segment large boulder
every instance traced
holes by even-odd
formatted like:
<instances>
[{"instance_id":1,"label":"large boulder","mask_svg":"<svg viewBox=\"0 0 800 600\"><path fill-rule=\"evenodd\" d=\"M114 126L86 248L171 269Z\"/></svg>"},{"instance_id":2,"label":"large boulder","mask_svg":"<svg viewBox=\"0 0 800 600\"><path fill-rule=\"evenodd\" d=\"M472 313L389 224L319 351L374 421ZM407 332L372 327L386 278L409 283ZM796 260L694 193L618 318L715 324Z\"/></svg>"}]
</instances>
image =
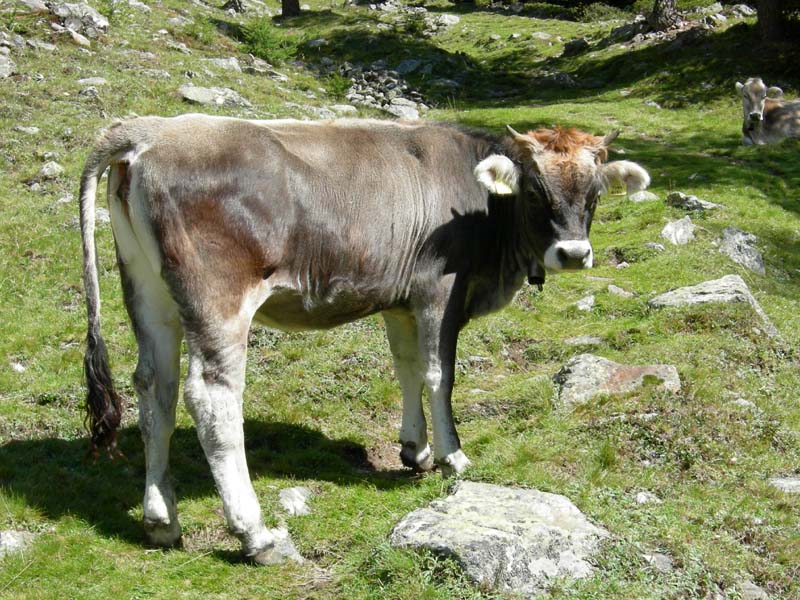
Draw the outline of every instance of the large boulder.
<instances>
[{"instance_id":1,"label":"large boulder","mask_svg":"<svg viewBox=\"0 0 800 600\"><path fill-rule=\"evenodd\" d=\"M627 393L643 387L646 383L652 383L661 388L676 392L681 389L680 379L675 367L670 365L624 365L593 354L581 354L569 360L554 377L556 384L560 386L559 398L566 405L582 404L597 396Z\"/></svg>"},{"instance_id":2,"label":"large boulder","mask_svg":"<svg viewBox=\"0 0 800 600\"><path fill-rule=\"evenodd\" d=\"M109 26L109 20L86 3L75 3L53 2L49 4L49 11L58 17L62 23L66 28L91 38L95 38L106 32Z\"/></svg>"},{"instance_id":3,"label":"large boulder","mask_svg":"<svg viewBox=\"0 0 800 600\"><path fill-rule=\"evenodd\" d=\"M391 532L390 541L396 547L427 549L442 556L453 557L475 583L508 593L531 597L544 593L556 578L585 578L593 573L591 559L608 533L590 522L566 497L538 491L463 481L457 484L453 493L446 498L432 502L428 507L415 510L402 519Z\"/></svg>"},{"instance_id":4,"label":"large boulder","mask_svg":"<svg viewBox=\"0 0 800 600\"><path fill-rule=\"evenodd\" d=\"M719 279L707 281L696 285L680 288L654 297L647 303L652 307L675 307L713 302L718 303L733 303L742 302L750 304L761 319L766 333L772 337L778 337L779 333L752 294L743 279L737 275L728 275Z\"/></svg>"}]
</instances>

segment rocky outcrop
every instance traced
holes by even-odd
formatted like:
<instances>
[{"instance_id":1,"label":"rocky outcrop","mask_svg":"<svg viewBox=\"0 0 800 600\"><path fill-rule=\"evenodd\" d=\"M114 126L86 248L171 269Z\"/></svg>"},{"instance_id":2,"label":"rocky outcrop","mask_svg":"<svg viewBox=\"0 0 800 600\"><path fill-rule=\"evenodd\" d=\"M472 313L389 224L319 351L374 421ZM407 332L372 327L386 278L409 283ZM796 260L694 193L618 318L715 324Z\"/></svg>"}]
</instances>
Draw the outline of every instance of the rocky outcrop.
<instances>
[{"instance_id":1,"label":"rocky outcrop","mask_svg":"<svg viewBox=\"0 0 800 600\"><path fill-rule=\"evenodd\" d=\"M554 380L559 387L559 399L566 405L582 404L597 396L627 393L643 387L646 384L654 384L660 388L675 392L682 388L676 368L670 365L649 365L645 366L625 365L591 354L582 354L569 360L555 376Z\"/></svg>"},{"instance_id":2,"label":"rocky outcrop","mask_svg":"<svg viewBox=\"0 0 800 600\"><path fill-rule=\"evenodd\" d=\"M673 207L689 211L700 211L718 209L721 205L699 198L693 195L688 195L681 192L671 192L666 199L666 204Z\"/></svg>"},{"instance_id":3,"label":"rocky outcrop","mask_svg":"<svg viewBox=\"0 0 800 600\"><path fill-rule=\"evenodd\" d=\"M529 597L544 593L555 578L583 578L592 575L591 559L608 533L593 524L564 496L537 491L462 481L457 484L452 495L410 513L395 526L389 538L393 546L408 548L427 549L437 554L452 557L463 567L469 578L479 585Z\"/></svg>"},{"instance_id":4,"label":"rocky outcrop","mask_svg":"<svg viewBox=\"0 0 800 600\"><path fill-rule=\"evenodd\" d=\"M92 38L96 38L107 31L109 26L109 20L86 3L74 3L54 2L49 4L49 9L51 13L58 17L64 27L77 33Z\"/></svg>"}]
</instances>

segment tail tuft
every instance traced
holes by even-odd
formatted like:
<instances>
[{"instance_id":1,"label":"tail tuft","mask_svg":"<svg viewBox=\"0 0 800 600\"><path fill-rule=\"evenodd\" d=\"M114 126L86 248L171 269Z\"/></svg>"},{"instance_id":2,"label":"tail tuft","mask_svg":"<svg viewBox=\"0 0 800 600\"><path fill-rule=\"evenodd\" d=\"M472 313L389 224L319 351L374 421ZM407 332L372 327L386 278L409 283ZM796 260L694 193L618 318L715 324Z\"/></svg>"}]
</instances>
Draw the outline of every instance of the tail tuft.
<instances>
[{"instance_id":1,"label":"tail tuft","mask_svg":"<svg viewBox=\"0 0 800 600\"><path fill-rule=\"evenodd\" d=\"M112 456L118 453L116 446L116 431L120 424L123 407L122 397L115 391L108 362L107 350L103 338L98 334L90 332L87 338L87 348L84 360L84 368L87 386L86 409L85 425L91 437L91 454L96 457L100 448L106 448Z\"/></svg>"}]
</instances>

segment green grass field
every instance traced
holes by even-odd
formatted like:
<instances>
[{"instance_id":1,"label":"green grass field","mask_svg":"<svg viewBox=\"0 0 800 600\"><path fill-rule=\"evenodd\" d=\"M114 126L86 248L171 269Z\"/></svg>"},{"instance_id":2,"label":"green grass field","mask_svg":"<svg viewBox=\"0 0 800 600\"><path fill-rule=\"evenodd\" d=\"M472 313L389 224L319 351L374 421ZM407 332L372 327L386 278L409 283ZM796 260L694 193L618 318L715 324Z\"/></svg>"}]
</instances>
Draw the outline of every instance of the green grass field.
<instances>
[{"instance_id":1,"label":"green grass field","mask_svg":"<svg viewBox=\"0 0 800 600\"><path fill-rule=\"evenodd\" d=\"M82 354L86 328L76 194L81 166L101 127L132 113L172 115L199 109L183 104L175 90L184 82L231 87L253 102L253 109L204 108L211 113L263 118L300 116L289 103L318 106L341 103L346 84L284 61L369 63L417 58L433 64L431 74L411 74L407 80L435 104L423 118L456 122L500 132L507 123L519 131L559 123L601 134L621 129L612 158L638 161L650 171L658 201L638 205L615 195L602 199L591 235L598 261L592 272L550 276L541 294L526 286L506 310L474 322L461 334L454 408L473 479L564 494L612 534L592 579L554 585L553 599L738 599L737 582L750 579L777 599L800 599L800 497L776 491L767 479L800 474L800 168L798 140L759 148L740 146L741 109L733 84L756 74L794 98L800 93L799 47L760 48L751 21L733 21L678 49L666 41L628 49L602 44L574 57L560 58L564 43L581 35L596 44L623 21L542 19L479 5L425 4L429 11L459 14L461 22L430 37L421 36L418 23L360 6L314 0L302 16L273 24L177 0L153 1L149 14L108 0L91 0L111 21L110 31L86 52L51 31L46 18L0 5L0 32L56 43L58 49L12 51L19 75L0 83L0 527L38 533L28 551L0 559L0 599L216 598L446 599L498 597L470 585L452 562L389 547L387 534L402 515L448 492L438 473L418 476L402 469L397 455L401 400L380 318L371 318L326 333L288 334L253 328L250 341L245 409L249 467L268 525L277 524L279 490L302 484L315 490L311 515L286 520L306 564L259 568L240 561L190 418L181 404L171 461L184 533L184 548L168 551L146 547L141 523L144 463L131 378L137 353L123 306L109 225L98 231L104 329L117 384L129 400L120 441L125 460L86 462L88 442L83 426ZM564 340L585 333L604 339L592 352L628 364L668 363L677 366L684 390L670 395L650 388L622 397L603 398L568 412L560 408L552 376L568 358L582 351ZM655 294L731 273L741 274L782 336L776 340L758 333L755 313L743 306L653 310L646 303ZM722 204L725 208L695 217L698 240L675 248L658 237L665 223L685 215L661 201L674 189ZM758 235L768 275L750 273L721 254L714 243L727 225ZM282 59L274 65L290 82L208 68L203 58L242 56L247 49ZM598 81L590 87L544 86L539 78L555 71ZM31 190L30 181L52 156L66 173ZM664 552L674 559L674 570L663 574L644 563L642 552ZM79 78L106 77L96 98L80 96ZM584 314L572 305L588 292L596 294L596 306ZM633 498L640 491L654 492L664 503L638 505ZM607 293L610 282L637 294L627 300ZM456 75L462 86L444 90L431 82ZM188 44L191 56L168 48L168 38ZM142 68L168 71L169 79L142 76ZM179 13L193 20L181 26L167 22ZM665 242L665 252L647 250L645 242ZM14 130L19 125L39 127L34 135ZM741 397L755 404L752 410L733 403ZM319 37L329 42L313 48L305 42Z\"/></svg>"}]
</instances>

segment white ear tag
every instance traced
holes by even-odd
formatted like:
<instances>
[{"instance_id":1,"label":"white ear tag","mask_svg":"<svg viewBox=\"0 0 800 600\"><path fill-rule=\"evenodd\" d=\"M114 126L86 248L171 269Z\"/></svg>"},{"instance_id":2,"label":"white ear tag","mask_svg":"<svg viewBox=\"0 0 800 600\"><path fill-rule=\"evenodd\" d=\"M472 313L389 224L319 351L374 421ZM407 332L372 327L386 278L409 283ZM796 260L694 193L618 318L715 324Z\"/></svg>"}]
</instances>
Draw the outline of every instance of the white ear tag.
<instances>
[{"instance_id":1,"label":"white ear tag","mask_svg":"<svg viewBox=\"0 0 800 600\"><path fill-rule=\"evenodd\" d=\"M515 195L518 190L518 185L519 173L517 167L508 157L501 155L491 155L479 163L475 168L474 173L478 181L490 192L496 195L507 196Z\"/></svg>"}]
</instances>

